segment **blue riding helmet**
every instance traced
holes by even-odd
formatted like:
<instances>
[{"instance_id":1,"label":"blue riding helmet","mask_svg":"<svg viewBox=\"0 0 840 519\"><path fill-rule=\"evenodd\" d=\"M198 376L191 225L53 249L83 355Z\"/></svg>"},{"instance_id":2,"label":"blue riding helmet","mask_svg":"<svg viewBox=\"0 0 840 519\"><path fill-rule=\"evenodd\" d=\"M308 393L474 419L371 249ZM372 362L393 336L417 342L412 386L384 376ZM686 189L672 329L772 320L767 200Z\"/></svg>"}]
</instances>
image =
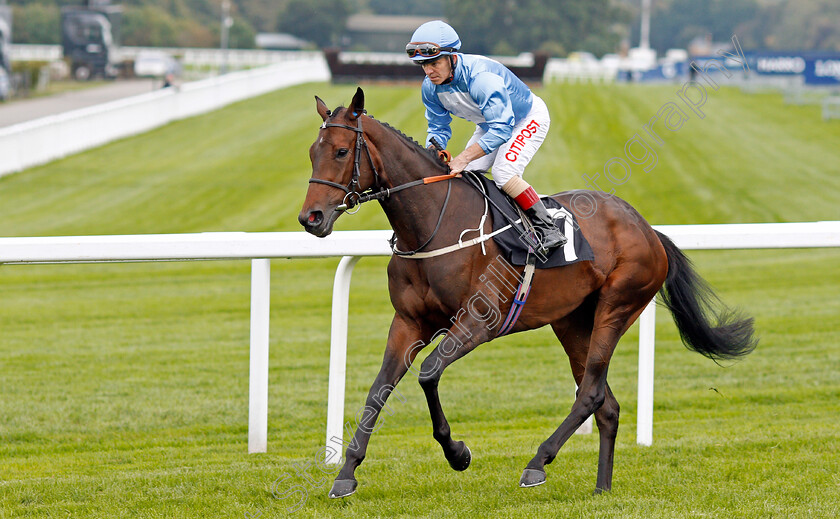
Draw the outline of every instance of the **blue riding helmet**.
<instances>
[{"instance_id":1,"label":"blue riding helmet","mask_svg":"<svg viewBox=\"0 0 840 519\"><path fill-rule=\"evenodd\" d=\"M443 55L452 55L461 48L461 41L456 31L448 24L440 20L434 20L423 24L414 31L410 43L405 47L409 56L413 61L420 62L436 59Z\"/></svg>"}]
</instances>

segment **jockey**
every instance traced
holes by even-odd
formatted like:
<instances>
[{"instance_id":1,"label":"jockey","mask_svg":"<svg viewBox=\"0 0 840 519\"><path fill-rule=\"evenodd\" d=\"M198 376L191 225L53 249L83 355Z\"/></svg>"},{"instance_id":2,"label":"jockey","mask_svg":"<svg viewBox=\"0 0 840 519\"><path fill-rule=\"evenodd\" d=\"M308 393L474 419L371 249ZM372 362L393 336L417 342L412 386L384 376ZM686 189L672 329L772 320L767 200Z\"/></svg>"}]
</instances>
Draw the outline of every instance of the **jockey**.
<instances>
[{"instance_id":1,"label":"jockey","mask_svg":"<svg viewBox=\"0 0 840 519\"><path fill-rule=\"evenodd\" d=\"M526 167L546 137L550 124L550 117L545 103L508 69L500 63L482 56L457 53L462 44L455 30L443 21L437 20L422 24L414 33L406 49L408 56L422 67L426 75L421 90L428 125L426 146L434 140L445 148L452 134L450 124L453 115L477 124L476 130L463 151L450 161L451 172L457 173L466 169L491 171L494 182L524 210L540 233L544 251L565 244L566 238L555 224L536 192L522 177Z\"/></svg>"}]
</instances>

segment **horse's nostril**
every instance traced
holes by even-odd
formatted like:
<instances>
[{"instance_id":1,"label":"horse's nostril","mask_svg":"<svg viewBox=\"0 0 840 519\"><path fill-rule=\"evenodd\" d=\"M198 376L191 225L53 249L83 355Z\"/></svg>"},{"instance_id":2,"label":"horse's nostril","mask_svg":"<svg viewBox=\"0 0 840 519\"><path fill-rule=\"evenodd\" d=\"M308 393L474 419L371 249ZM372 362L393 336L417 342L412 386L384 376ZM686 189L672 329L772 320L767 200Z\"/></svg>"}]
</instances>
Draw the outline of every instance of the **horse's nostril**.
<instances>
[{"instance_id":1,"label":"horse's nostril","mask_svg":"<svg viewBox=\"0 0 840 519\"><path fill-rule=\"evenodd\" d=\"M311 211L308 216L305 225L309 227L316 227L323 222L323 213L320 211Z\"/></svg>"}]
</instances>

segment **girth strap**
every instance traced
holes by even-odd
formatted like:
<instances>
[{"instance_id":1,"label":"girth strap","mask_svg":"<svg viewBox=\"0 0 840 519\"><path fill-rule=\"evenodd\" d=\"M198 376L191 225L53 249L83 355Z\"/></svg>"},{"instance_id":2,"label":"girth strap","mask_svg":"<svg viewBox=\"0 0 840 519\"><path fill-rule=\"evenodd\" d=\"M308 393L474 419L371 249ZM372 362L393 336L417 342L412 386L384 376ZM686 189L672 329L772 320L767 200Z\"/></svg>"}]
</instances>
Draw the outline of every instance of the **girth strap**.
<instances>
[{"instance_id":1,"label":"girth strap","mask_svg":"<svg viewBox=\"0 0 840 519\"><path fill-rule=\"evenodd\" d=\"M536 259L534 255L529 254L520 285L515 294L514 299L507 316L498 333L497 337L503 336L509 333L513 328L527 300L530 290L534 272Z\"/></svg>"}]
</instances>

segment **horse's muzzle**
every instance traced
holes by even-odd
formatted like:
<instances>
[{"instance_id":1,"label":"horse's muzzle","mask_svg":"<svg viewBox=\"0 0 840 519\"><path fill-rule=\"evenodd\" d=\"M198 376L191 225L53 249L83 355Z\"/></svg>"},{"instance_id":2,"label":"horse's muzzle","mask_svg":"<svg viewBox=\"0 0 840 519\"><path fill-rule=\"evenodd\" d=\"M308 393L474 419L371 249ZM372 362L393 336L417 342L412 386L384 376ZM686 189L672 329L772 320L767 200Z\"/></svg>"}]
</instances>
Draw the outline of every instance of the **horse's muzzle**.
<instances>
[{"instance_id":1,"label":"horse's muzzle","mask_svg":"<svg viewBox=\"0 0 840 519\"><path fill-rule=\"evenodd\" d=\"M308 233L312 234L318 237L324 237L328 235L332 232L332 228L335 218L325 218L324 213L318 209L306 212L300 212L298 219L300 223Z\"/></svg>"}]
</instances>

